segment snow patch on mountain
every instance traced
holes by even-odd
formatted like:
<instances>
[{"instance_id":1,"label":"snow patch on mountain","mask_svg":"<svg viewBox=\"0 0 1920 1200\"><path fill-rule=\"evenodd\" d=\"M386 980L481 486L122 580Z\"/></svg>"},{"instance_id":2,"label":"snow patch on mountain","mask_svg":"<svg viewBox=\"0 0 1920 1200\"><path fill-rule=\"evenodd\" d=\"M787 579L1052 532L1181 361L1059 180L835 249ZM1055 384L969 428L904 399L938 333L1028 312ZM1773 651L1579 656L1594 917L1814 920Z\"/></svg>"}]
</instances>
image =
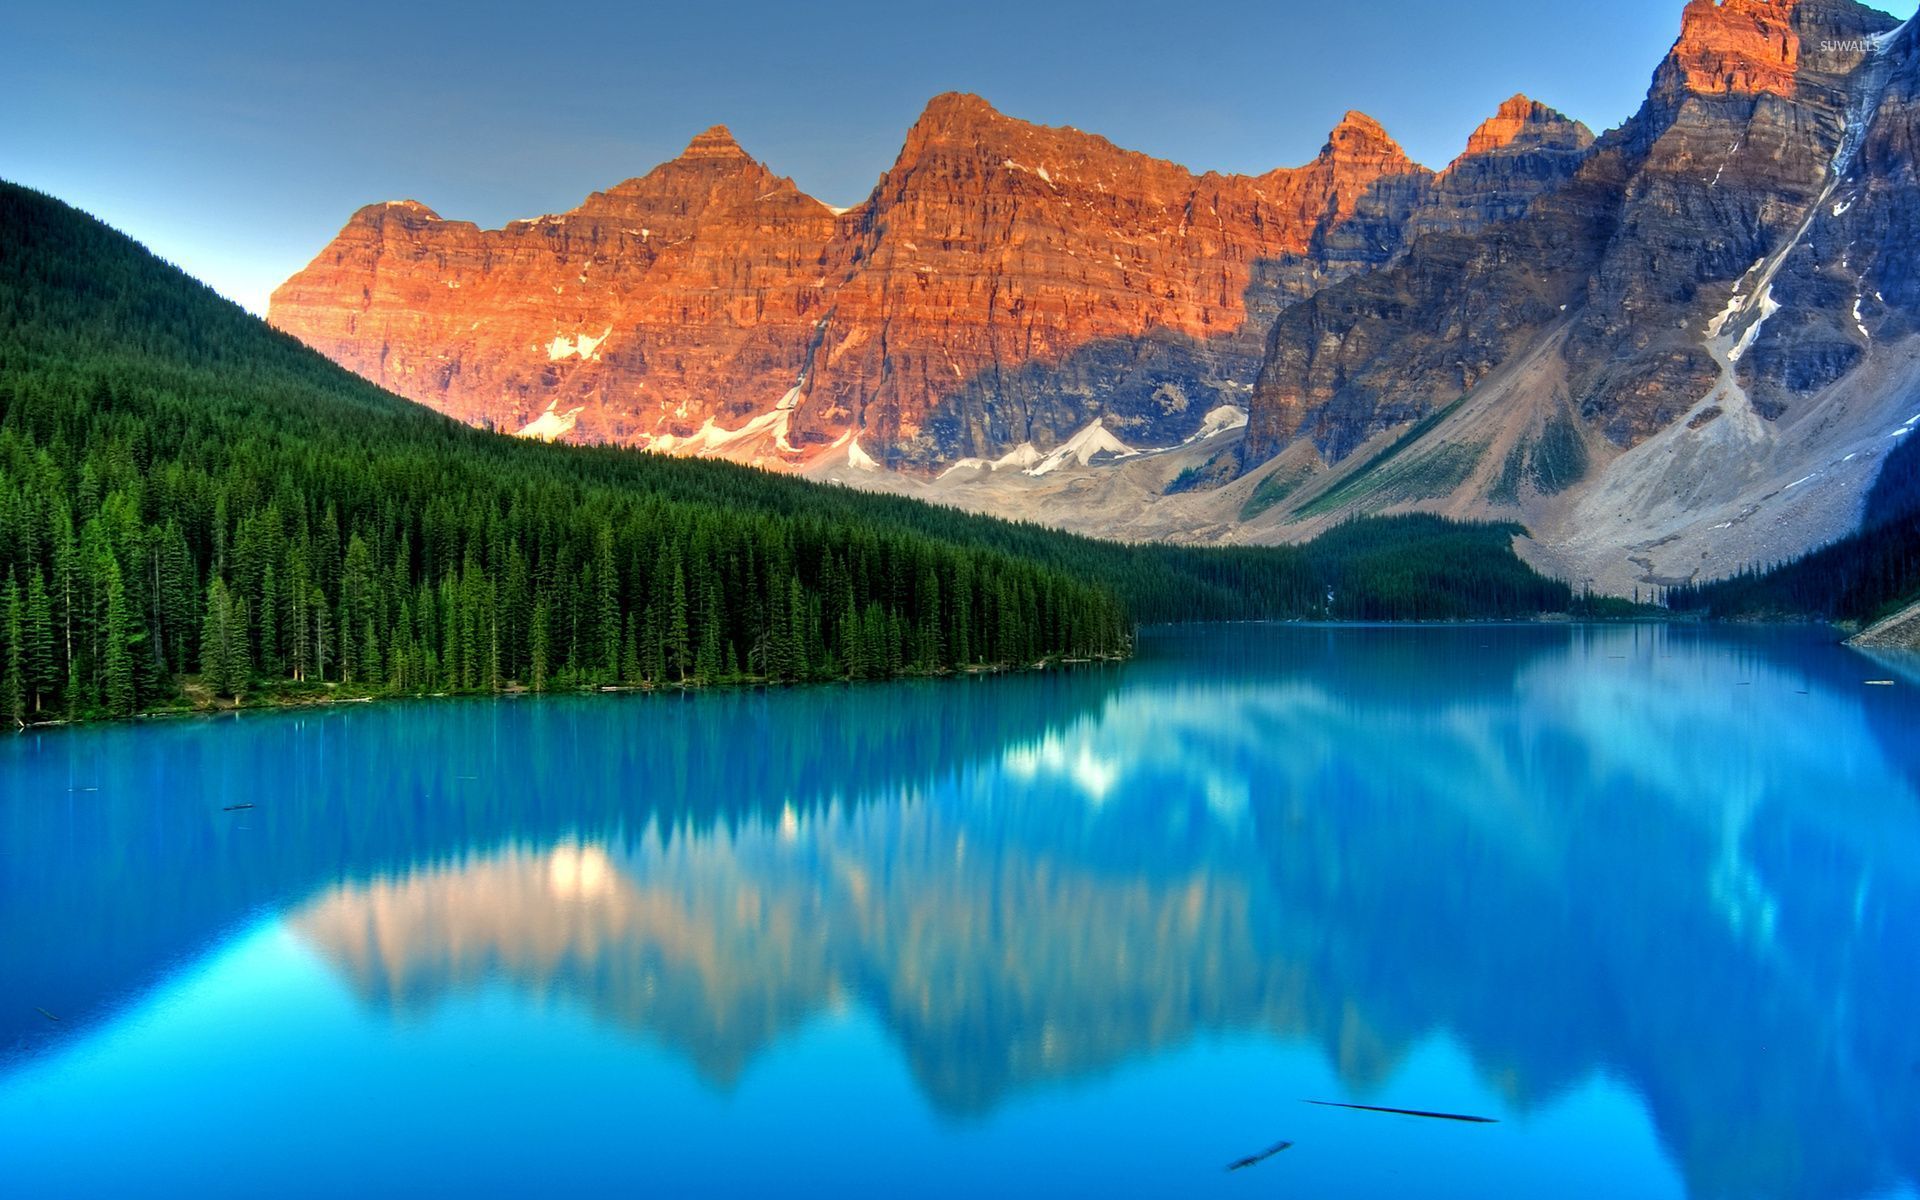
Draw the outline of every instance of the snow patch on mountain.
<instances>
[{"instance_id":1,"label":"snow patch on mountain","mask_svg":"<svg viewBox=\"0 0 1920 1200\"><path fill-rule=\"evenodd\" d=\"M1106 457L1118 459L1136 456L1140 452L1125 444L1107 430L1102 419L1097 419L1025 471L1027 475L1043 476L1071 462L1083 466L1091 465L1097 458Z\"/></svg>"},{"instance_id":2,"label":"snow patch on mountain","mask_svg":"<svg viewBox=\"0 0 1920 1200\"><path fill-rule=\"evenodd\" d=\"M575 356L584 361L598 361L600 347L610 335L612 326L608 326L598 337L583 332L573 335L556 335L546 346L549 361L559 361Z\"/></svg>"},{"instance_id":3,"label":"snow patch on mountain","mask_svg":"<svg viewBox=\"0 0 1920 1200\"><path fill-rule=\"evenodd\" d=\"M1209 411L1204 418L1199 429L1185 440L1185 444L1201 441L1227 431L1243 428L1249 423L1249 414L1246 409L1236 405L1221 405Z\"/></svg>"},{"instance_id":4,"label":"snow patch on mountain","mask_svg":"<svg viewBox=\"0 0 1920 1200\"><path fill-rule=\"evenodd\" d=\"M1024 471L1041 461L1043 454L1030 442L1024 442L999 458L992 460L976 457L969 457L958 460L940 474L939 478L944 478L961 471L975 471L990 472L1009 469Z\"/></svg>"},{"instance_id":5,"label":"snow patch on mountain","mask_svg":"<svg viewBox=\"0 0 1920 1200\"><path fill-rule=\"evenodd\" d=\"M1755 320L1749 325L1733 348L1727 352L1728 361L1737 363L1757 340L1768 319L1779 311L1781 306L1774 298L1771 283L1759 298L1760 311Z\"/></svg>"},{"instance_id":6,"label":"snow patch on mountain","mask_svg":"<svg viewBox=\"0 0 1920 1200\"><path fill-rule=\"evenodd\" d=\"M564 413L557 412L557 398L535 419L512 434L516 437L538 440L550 443L570 432L574 427L583 408L576 407Z\"/></svg>"}]
</instances>

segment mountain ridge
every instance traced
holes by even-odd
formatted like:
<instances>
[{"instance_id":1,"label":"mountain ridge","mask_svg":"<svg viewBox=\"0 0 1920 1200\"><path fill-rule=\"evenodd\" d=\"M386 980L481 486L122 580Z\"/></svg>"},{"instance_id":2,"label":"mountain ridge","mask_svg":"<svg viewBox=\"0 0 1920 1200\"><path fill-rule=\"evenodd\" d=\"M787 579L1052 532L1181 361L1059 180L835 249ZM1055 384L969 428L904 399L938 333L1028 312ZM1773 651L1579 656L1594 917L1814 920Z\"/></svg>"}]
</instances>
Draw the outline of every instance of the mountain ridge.
<instances>
[{"instance_id":1,"label":"mountain ridge","mask_svg":"<svg viewBox=\"0 0 1920 1200\"><path fill-rule=\"evenodd\" d=\"M676 159L591 196L571 210L488 229L435 217L425 205L363 207L314 263L276 290L268 318L360 374L463 419L579 441L608 441L798 467L850 446L890 466L924 471L1028 441L1056 444L1100 415L1126 436L1163 445L1188 437L1212 408L1245 400L1270 314L1326 281L1383 262L1413 218L1454 229L1522 209L1555 160L1474 176L1452 169L1445 204L1426 204L1440 174L1414 163L1373 118L1348 112L1311 162L1252 175L1197 173L1069 127L1037 125L1006 116L978 96L946 92L930 100L869 197L844 211L821 204L747 155L721 126L700 135ZM1507 140L1525 139L1549 109L1516 120Z\"/></svg>"},{"instance_id":2,"label":"mountain ridge","mask_svg":"<svg viewBox=\"0 0 1920 1200\"><path fill-rule=\"evenodd\" d=\"M1308 163L1252 175L1197 173L1070 127L1029 124L965 92L933 97L867 199L843 211L822 206L717 133L712 161L678 158L563 213L482 233L407 212L374 214L394 236L374 247L354 227L277 293L271 319L349 367L443 411L527 435L723 457L1109 536L1254 543L1301 540L1342 516L1411 510L1526 523L1541 565L1614 592L1700 581L1799 553L1851 530L1918 369L1903 343L1916 329L1911 131L1912 27L1852 0L1695 0L1632 119L1600 136L1524 94L1503 101L1440 171L1412 162L1375 120L1350 111ZM1384 478L1359 479L1371 449L1417 427L1425 440ZM613 195L651 219L618 227L591 215ZM1065 449L1104 446L1058 470Z\"/></svg>"}]
</instances>

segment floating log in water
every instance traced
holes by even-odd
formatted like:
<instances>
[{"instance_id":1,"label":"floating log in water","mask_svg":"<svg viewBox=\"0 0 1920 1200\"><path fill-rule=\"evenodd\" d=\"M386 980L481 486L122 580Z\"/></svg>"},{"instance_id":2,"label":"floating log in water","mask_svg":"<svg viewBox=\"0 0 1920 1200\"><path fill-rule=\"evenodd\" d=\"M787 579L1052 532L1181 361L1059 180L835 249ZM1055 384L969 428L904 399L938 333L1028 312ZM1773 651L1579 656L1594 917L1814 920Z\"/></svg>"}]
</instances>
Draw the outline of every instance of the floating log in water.
<instances>
[{"instance_id":1,"label":"floating log in water","mask_svg":"<svg viewBox=\"0 0 1920 1200\"><path fill-rule=\"evenodd\" d=\"M243 803L234 805L224 806L223 811L229 812L253 809L255 805L251 803Z\"/></svg>"},{"instance_id":2,"label":"floating log in water","mask_svg":"<svg viewBox=\"0 0 1920 1200\"><path fill-rule=\"evenodd\" d=\"M1497 1119L1480 1116L1376 1106L1359 1104L1313 1100L1305 1100L1310 1104L1386 1114L1409 1116L1430 1119L1440 1119L1471 1123L1498 1123Z\"/></svg>"},{"instance_id":3,"label":"floating log in water","mask_svg":"<svg viewBox=\"0 0 1920 1200\"><path fill-rule=\"evenodd\" d=\"M1229 1172L1241 1170L1257 1165L1278 1154L1288 1149L1294 1144L1290 1141L1281 1141L1256 1154L1250 1155L1229 1164L1225 1169Z\"/></svg>"}]
</instances>

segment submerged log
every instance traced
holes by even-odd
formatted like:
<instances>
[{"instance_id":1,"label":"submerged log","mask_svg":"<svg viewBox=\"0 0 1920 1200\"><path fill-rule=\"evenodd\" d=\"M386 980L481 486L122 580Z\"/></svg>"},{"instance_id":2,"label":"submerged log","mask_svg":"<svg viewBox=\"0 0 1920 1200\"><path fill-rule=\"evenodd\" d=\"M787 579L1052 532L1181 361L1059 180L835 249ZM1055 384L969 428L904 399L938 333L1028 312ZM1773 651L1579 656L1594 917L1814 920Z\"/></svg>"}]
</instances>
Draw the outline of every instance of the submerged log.
<instances>
[{"instance_id":1,"label":"submerged log","mask_svg":"<svg viewBox=\"0 0 1920 1200\"><path fill-rule=\"evenodd\" d=\"M1351 1103L1305 1100L1306 1103L1322 1106L1343 1108L1370 1112L1473 1123L1498 1123L1497 1119L1480 1116L1431 1111L1395 1108Z\"/></svg>"},{"instance_id":2,"label":"submerged log","mask_svg":"<svg viewBox=\"0 0 1920 1200\"><path fill-rule=\"evenodd\" d=\"M1292 1147L1292 1141L1280 1141L1260 1152L1240 1159L1227 1165L1226 1171L1231 1172L1245 1169L1257 1165L1278 1154Z\"/></svg>"}]
</instances>

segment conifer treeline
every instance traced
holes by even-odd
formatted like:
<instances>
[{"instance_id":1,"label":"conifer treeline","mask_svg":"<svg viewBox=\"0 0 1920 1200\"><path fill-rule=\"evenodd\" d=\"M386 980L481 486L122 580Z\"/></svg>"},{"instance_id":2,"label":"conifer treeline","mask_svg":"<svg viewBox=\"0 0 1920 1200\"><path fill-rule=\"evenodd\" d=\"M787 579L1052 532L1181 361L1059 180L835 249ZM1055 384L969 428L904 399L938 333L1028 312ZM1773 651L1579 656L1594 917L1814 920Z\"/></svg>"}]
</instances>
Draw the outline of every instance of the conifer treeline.
<instances>
[{"instance_id":1,"label":"conifer treeline","mask_svg":"<svg viewBox=\"0 0 1920 1200\"><path fill-rule=\"evenodd\" d=\"M111 394L21 394L0 381L0 561L5 570L4 680L9 714L127 713L173 694L183 677L197 674L211 693L231 696L268 681L353 683L396 692L499 690L506 687L857 678L1123 651L1129 632L1124 610L1106 591L1004 555L811 518L736 513L661 500L502 482L439 492L427 466L385 479L349 461L298 463L241 442L212 464L154 461L143 437L115 435L127 402ZM77 460L65 466L47 444L74 446Z\"/></svg>"}]
</instances>

